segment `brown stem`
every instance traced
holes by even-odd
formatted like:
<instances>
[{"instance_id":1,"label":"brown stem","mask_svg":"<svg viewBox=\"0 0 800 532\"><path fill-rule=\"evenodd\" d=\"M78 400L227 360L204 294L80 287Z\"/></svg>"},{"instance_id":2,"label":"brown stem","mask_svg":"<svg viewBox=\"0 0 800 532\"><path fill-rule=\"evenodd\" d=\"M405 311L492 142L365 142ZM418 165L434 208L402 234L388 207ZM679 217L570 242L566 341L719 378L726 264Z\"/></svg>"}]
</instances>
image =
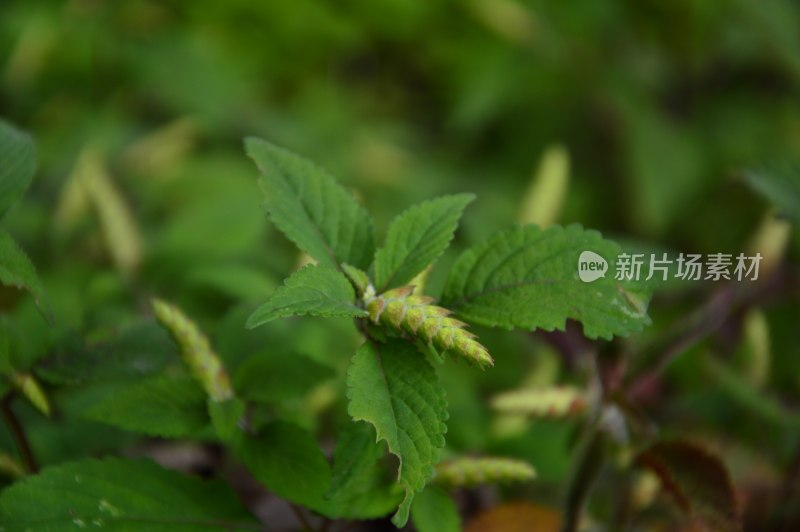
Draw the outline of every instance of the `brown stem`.
<instances>
[{"instance_id":1,"label":"brown stem","mask_svg":"<svg viewBox=\"0 0 800 532\"><path fill-rule=\"evenodd\" d=\"M26 468L29 473L37 473L39 469L33 454L26 435L22 426L11 407L11 403L13 399L13 392L6 395L0 403L0 409L2 412L4 420L11 432Z\"/></svg>"}]
</instances>

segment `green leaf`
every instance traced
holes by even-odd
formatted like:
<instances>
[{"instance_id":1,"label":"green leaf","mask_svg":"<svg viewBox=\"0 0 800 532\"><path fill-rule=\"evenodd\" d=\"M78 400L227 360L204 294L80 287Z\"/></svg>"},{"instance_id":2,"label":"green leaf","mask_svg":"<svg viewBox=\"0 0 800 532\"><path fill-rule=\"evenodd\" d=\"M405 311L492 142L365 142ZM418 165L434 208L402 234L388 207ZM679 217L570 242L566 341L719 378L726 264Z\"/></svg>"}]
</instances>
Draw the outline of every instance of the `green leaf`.
<instances>
[{"instance_id":1,"label":"green leaf","mask_svg":"<svg viewBox=\"0 0 800 532\"><path fill-rule=\"evenodd\" d=\"M411 520L418 532L459 532L461 528L461 519L453 500L446 492L436 486L427 486L415 499L411 509Z\"/></svg>"},{"instance_id":2,"label":"green leaf","mask_svg":"<svg viewBox=\"0 0 800 532\"><path fill-rule=\"evenodd\" d=\"M159 372L172 360L177 359L177 348L165 330L152 321L147 320L134 323L126 327L117 335L109 339L90 345L64 346L42 361L36 372L40 376L45 380L56 384L83 384L130 378L138 378Z\"/></svg>"},{"instance_id":3,"label":"green leaf","mask_svg":"<svg viewBox=\"0 0 800 532\"><path fill-rule=\"evenodd\" d=\"M455 263L445 286L442 306L455 311L461 318L483 325L526 329L563 330L567 317L583 323L584 334L590 338L607 338L641 330L649 319L639 297L634 297L614 279L615 260L621 249L615 243L603 239L598 232L584 229L577 224L566 227L554 226L546 230L533 226L517 227L497 233L486 241L464 252ZM600 254L608 263L606 274L590 283L582 282L578 276L578 258L584 250Z\"/></svg>"},{"instance_id":4,"label":"green leaf","mask_svg":"<svg viewBox=\"0 0 800 532\"><path fill-rule=\"evenodd\" d=\"M376 433L372 425L361 422L349 423L340 434L334 454L333 478L330 486L326 493L326 497L330 498L339 492L345 492L358 486L358 482L365 472L370 470L375 464L383 453L381 447L376 441Z\"/></svg>"},{"instance_id":5,"label":"green leaf","mask_svg":"<svg viewBox=\"0 0 800 532\"><path fill-rule=\"evenodd\" d=\"M0 119L0 218L4 217L10 208L20 199L32 180L36 167L36 152L34 142L28 134L17 129L6 121Z\"/></svg>"},{"instance_id":6,"label":"green leaf","mask_svg":"<svg viewBox=\"0 0 800 532\"><path fill-rule=\"evenodd\" d=\"M238 455L256 479L277 495L291 502L325 513L328 503L323 496L331 481L331 472L328 462L315 441L306 430L286 422L276 421L264 426L256 436L244 438L238 447Z\"/></svg>"},{"instance_id":7,"label":"green leaf","mask_svg":"<svg viewBox=\"0 0 800 532\"><path fill-rule=\"evenodd\" d=\"M144 433L153 436L175 438L194 434L208 425L209 418L206 409L206 396L201 386L188 376L178 377L160 375L142 380L138 383L121 385L109 395L92 406L83 414L85 418L115 426L130 431Z\"/></svg>"},{"instance_id":8,"label":"green leaf","mask_svg":"<svg viewBox=\"0 0 800 532\"><path fill-rule=\"evenodd\" d=\"M293 273L273 294L268 301L255 310L248 319L246 326L251 329L277 318L299 315L308 315L326 317L344 316L349 317L367 317L367 312L355 305L355 293L351 284L343 274L331 267L314 265L308 265Z\"/></svg>"},{"instance_id":9,"label":"green leaf","mask_svg":"<svg viewBox=\"0 0 800 532\"><path fill-rule=\"evenodd\" d=\"M207 401L208 412L211 418L212 423L220 439L227 442L235 440L240 434L240 422L245 415L246 407L245 403L240 399L236 397L232 397L223 401L216 401L210 398Z\"/></svg>"},{"instance_id":10,"label":"green leaf","mask_svg":"<svg viewBox=\"0 0 800 532\"><path fill-rule=\"evenodd\" d=\"M365 343L358 351L354 357L347 375L348 412L353 419L367 421L376 428L378 440L386 440L390 452L399 458L398 481L405 491L405 497L392 520L396 526L401 527L407 522L409 510L415 494L424 488L426 482L432 476L439 450L444 446L447 414L444 391L439 382L434 369L412 345L402 340L393 340L386 344Z\"/></svg>"},{"instance_id":11,"label":"green leaf","mask_svg":"<svg viewBox=\"0 0 800 532\"><path fill-rule=\"evenodd\" d=\"M459 218L467 205L476 197L470 193L442 197L413 206L393 220L388 230L384 246L376 252L374 265L375 285L379 294L389 288L401 286L413 279L416 275L440 256L448 246L457 227Z\"/></svg>"},{"instance_id":12,"label":"green leaf","mask_svg":"<svg viewBox=\"0 0 800 532\"><path fill-rule=\"evenodd\" d=\"M207 482L165 469L148 460L128 460L108 458L102 460L88 459L47 468L37 475L28 477L12 485L0 494L0 521L7 530L32 530L49 531L85 528L107 528L130 531L195 531L199 529L252 529L255 523L229 488L220 482Z\"/></svg>"},{"instance_id":13,"label":"green leaf","mask_svg":"<svg viewBox=\"0 0 800 532\"><path fill-rule=\"evenodd\" d=\"M43 287L37 275L33 265L25 253L5 231L0 231L0 282L6 285L11 285L28 291L34 296L37 305L43 315L48 322L53 322L52 312Z\"/></svg>"},{"instance_id":14,"label":"green leaf","mask_svg":"<svg viewBox=\"0 0 800 532\"><path fill-rule=\"evenodd\" d=\"M303 396L318 384L335 376L333 369L306 356L294 353L274 357L259 355L253 355L237 369L234 379L234 387L240 396L249 400L257 402L279 402L295 399Z\"/></svg>"},{"instance_id":15,"label":"green leaf","mask_svg":"<svg viewBox=\"0 0 800 532\"><path fill-rule=\"evenodd\" d=\"M679 506L690 516L701 519L712 530L741 530L740 513L735 492L726 468L719 458L693 443L678 441L666 442L662 441L655 444L644 451L638 458L638 462L658 475L663 485L671 494Z\"/></svg>"},{"instance_id":16,"label":"green leaf","mask_svg":"<svg viewBox=\"0 0 800 532\"><path fill-rule=\"evenodd\" d=\"M377 467L384 452L384 447L376 441L375 429L368 422L349 423L340 434L334 454L333 478L330 486L325 494L336 517L352 519L371 519L385 516L396 508L402 499L402 495L397 484L383 478L383 471Z\"/></svg>"},{"instance_id":17,"label":"green leaf","mask_svg":"<svg viewBox=\"0 0 800 532\"><path fill-rule=\"evenodd\" d=\"M780 214L795 224L800 224L800 165L796 164L782 164L749 171L745 173L745 181L751 188L777 207Z\"/></svg>"},{"instance_id":18,"label":"green leaf","mask_svg":"<svg viewBox=\"0 0 800 532\"><path fill-rule=\"evenodd\" d=\"M281 231L301 249L323 264L336 268L343 262L365 269L369 266L374 250L374 232L372 220L365 209L355 201L351 194L324 170L311 162L289 151L257 138L250 137L245 140L246 152L256 163L262 173L260 183L266 195L266 209L270 218Z\"/></svg>"}]
</instances>

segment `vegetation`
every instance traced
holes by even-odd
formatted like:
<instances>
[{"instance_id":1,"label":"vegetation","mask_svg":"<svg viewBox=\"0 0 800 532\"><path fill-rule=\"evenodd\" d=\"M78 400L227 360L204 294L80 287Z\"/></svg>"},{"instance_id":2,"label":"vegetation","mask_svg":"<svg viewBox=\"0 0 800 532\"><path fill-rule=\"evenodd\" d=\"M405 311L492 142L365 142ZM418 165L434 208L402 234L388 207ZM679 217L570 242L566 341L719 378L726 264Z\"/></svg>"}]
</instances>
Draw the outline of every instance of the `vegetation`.
<instances>
[{"instance_id":1,"label":"vegetation","mask_svg":"<svg viewBox=\"0 0 800 532\"><path fill-rule=\"evenodd\" d=\"M210 2L12 2L0 18L0 405L0 530L374 530L406 527L420 532L470 530L795 530L800 522L800 427L797 346L800 196L799 8L785 0L606 4L503 0L431 3Z\"/></svg>"}]
</instances>

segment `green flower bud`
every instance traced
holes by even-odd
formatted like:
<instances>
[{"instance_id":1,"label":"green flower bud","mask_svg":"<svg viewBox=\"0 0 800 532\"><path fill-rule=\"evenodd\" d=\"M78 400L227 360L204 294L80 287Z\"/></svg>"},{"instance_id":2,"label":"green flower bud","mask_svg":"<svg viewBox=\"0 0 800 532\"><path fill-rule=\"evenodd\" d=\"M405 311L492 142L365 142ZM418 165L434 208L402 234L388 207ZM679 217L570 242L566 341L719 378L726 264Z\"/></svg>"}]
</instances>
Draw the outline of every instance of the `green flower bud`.
<instances>
[{"instance_id":1,"label":"green flower bud","mask_svg":"<svg viewBox=\"0 0 800 532\"><path fill-rule=\"evenodd\" d=\"M414 286L405 286L387 291L366 301L366 308L372 321L406 333L433 345L436 349L461 356L483 368L494 366L493 361L486 348L477 341L475 335L465 330L466 324L456 319L450 317L451 311L432 304L433 299L427 296L413 296Z\"/></svg>"}]
</instances>

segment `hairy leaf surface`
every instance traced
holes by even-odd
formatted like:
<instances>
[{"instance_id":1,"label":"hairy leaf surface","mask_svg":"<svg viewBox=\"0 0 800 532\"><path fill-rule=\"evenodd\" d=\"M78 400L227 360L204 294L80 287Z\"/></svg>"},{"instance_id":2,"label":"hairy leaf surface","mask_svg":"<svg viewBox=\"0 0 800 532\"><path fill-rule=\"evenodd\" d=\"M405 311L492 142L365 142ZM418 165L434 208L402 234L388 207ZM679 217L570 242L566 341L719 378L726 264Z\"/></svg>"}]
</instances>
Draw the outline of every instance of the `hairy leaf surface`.
<instances>
[{"instance_id":1,"label":"hairy leaf surface","mask_svg":"<svg viewBox=\"0 0 800 532\"><path fill-rule=\"evenodd\" d=\"M405 285L427 266L437 259L449 245L458 224L459 219L465 207L475 199L473 194L447 196L424 202L408 209L393 220L388 230L385 243L376 253L374 268L376 289L379 293L389 288Z\"/></svg>"},{"instance_id":2,"label":"hairy leaf surface","mask_svg":"<svg viewBox=\"0 0 800 532\"><path fill-rule=\"evenodd\" d=\"M407 522L409 510L414 494L422 490L433 473L433 467L438 458L439 450L444 446L447 414L444 392L433 368L413 346L403 340L392 340L386 344L366 343L358 351L354 357L347 375L348 412L353 419L367 421L375 427L378 440L386 440L390 452L398 457L400 463L398 481L405 491L405 497L393 519L396 526L401 527Z\"/></svg>"},{"instance_id":3,"label":"hairy leaf surface","mask_svg":"<svg viewBox=\"0 0 800 532\"><path fill-rule=\"evenodd\" d=\"M517 227L500 232L462 254L452 269L444 290L442 306L455 311L463 319L484 325L507 328L563 330L568 318L581 321L586 337L610 339L613 335L626 335L639 330L649 321L645 309L614 279L615 259L620 249L615 243L603 239L598 232L584 229L577 224L566 227L554 226L546 230L533 226ZM606 275L589 284L578 278L578 259L583 251L593 251L609 262Z\"/></svg>"},{"instance_id":4,"label":"hairy leaf surface","mask_svg":"<svg viewBox=\"0 0 800 532\"><path fill-rule=\"evenodd\" d=\"M257 138L250 137L245 140L246 153L255 161L261 172L260 184L266 196L266 209L270 218L281 231L301 249L323 264L336 268L343 262L365 269L369 266L374 250L374 233L373 222L366 210L356 202L352 195L324 170L311 162L289 151Z\"/></svg>"},{"instance_id":5,"label":"hairy leaf surface","mask_svg":"<svg viewBox=\"0 0 800 532\"><path fill-rule=\"evenodd\" d=\"M327 317L341 316L358 317L367 317L367 312L355 305L355 293L351 284L343 274L331 267L319 265L307 265L286 279L283 286L279 287L268 300L251 314L247 321L247 328L253 328L277 318L299 315L307 315Z\"/></svg>"}]
</instances>

